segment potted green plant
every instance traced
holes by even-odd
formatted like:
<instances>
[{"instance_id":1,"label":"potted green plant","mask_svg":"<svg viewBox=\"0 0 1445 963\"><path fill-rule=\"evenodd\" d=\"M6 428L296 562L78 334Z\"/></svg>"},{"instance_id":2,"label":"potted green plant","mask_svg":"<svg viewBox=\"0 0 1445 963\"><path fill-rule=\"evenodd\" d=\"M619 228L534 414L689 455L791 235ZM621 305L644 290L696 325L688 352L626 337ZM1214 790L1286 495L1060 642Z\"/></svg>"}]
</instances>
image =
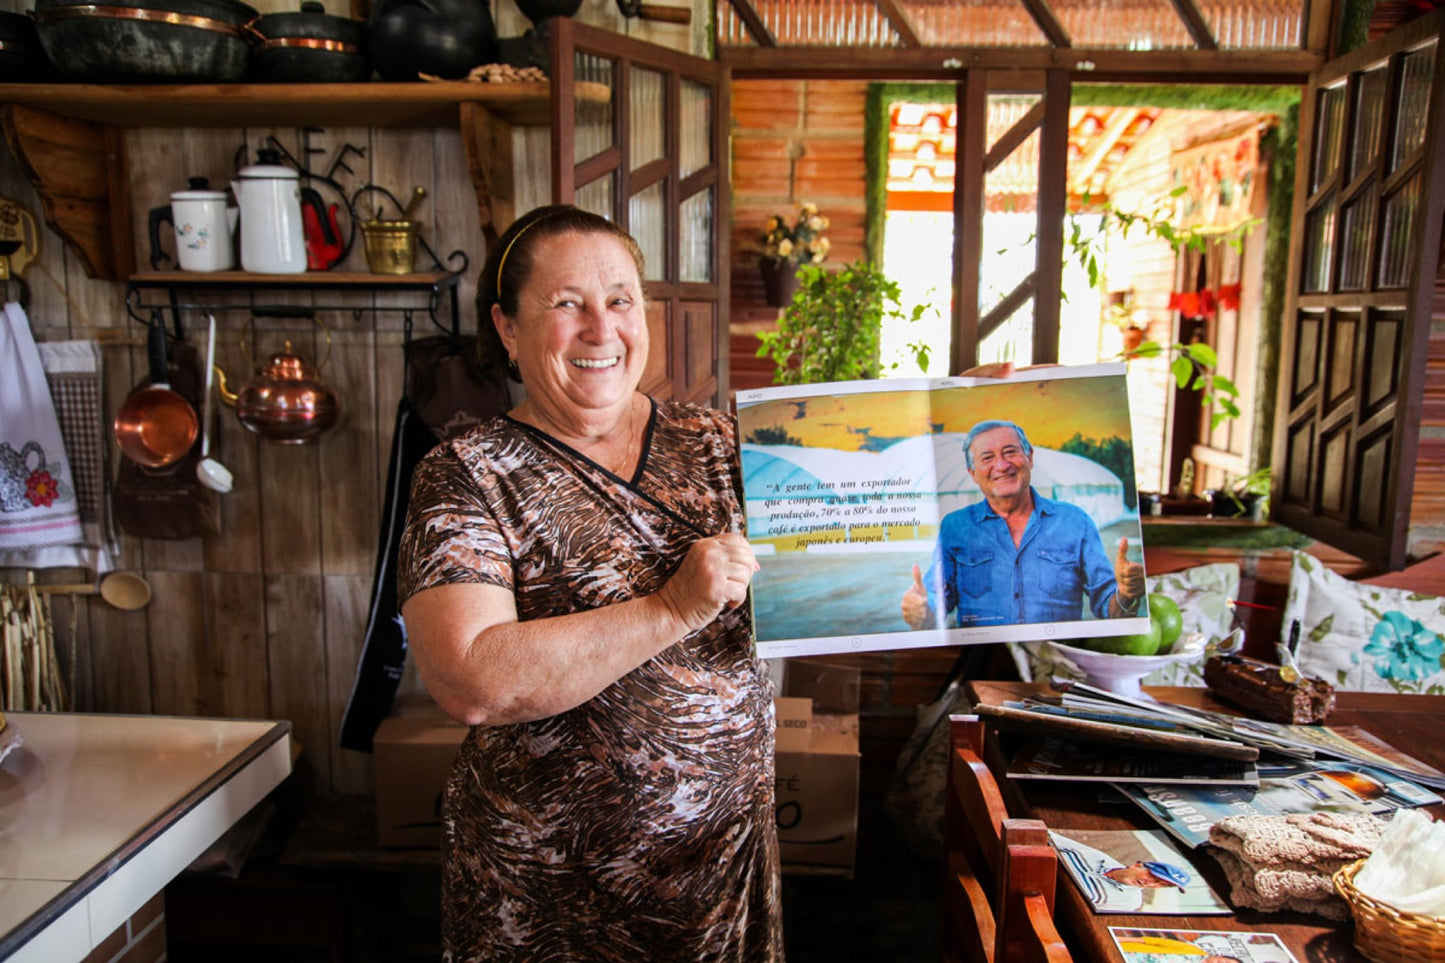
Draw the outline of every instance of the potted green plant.
<instances>
[{"instance_id":1,"label":"potted green plant","mask_svg":"<svg viewBox=\"0 0 1445 963\"><path fill-rule=\"evenodd\" d=\"M767 303L775 308L789 305L797 285L797 272L800 265L818 264L825 260L830 250L830 240L822 233L829 225L829 221L813 203L805 201L799 204L795 217L791 221L779 214L770 215L760 238L761 248L760 268Z\"/></svg>"},{"instance_id":2,"label":"potted green plant","mask_svg":"<svg viewBox=\"0 0 1445 963\"><path fill-rule=\"evenodd\" d=\"M1256 522L1267 518L1272 476L1271 466L1264 466L1229 482L1226 487L1212 492L1212 515L1216 517L1248 517Z\"/></svg>"},{"instance_id":3,"label":"potted green plant","mask_svg":"<svg viewBox=\"0 0 1445 963\"><path fill-rule=\"evenodd\" d=\"M807 263L798 268L798 288L774 331L760 333L757 356L769 358L776 364L775 383L784 385L876 378L882 369L878 351L884 318L915 322L929 309L922 304L905 311L900 301L900 288L873 264L861 260L832 271ZM908 346L922 367L926 367L929 352L925 344L915 343Z\"/></svg>"}]
</instances>

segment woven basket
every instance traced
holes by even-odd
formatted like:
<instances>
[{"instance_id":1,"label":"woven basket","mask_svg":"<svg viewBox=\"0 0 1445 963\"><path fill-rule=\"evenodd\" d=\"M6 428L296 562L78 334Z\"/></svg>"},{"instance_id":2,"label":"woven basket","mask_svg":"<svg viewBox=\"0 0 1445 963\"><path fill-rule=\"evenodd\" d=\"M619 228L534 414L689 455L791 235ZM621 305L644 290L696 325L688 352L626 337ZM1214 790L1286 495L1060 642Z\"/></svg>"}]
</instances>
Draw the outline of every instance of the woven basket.
<instances>
[{"instance_id":1,"label":"woven basket","mask_svg":"<svg viewBox=\"0 0 1445 963\"><path fill-rule=\"evenodd\" d=\"M1350 906L1355 922L1354 946L1362 955L1377 963L1445 963L1445 918L1399 911L1359 891L1354 885L1354 877L1364 862L1363 858L1341 868L1332 877L1334 887Z\"/></svg>"}]
</instances>

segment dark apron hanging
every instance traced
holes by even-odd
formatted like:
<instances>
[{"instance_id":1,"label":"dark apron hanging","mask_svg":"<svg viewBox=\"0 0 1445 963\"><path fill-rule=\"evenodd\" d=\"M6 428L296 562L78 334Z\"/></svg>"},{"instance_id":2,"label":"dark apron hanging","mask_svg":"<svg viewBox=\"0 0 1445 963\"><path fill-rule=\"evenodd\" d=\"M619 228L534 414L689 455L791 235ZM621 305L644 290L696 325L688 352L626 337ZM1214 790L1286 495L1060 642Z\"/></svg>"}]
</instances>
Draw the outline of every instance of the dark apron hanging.
<instances>
[{"instance_id":1,"label":"dark apron hanging","mask_svg":"<svg viewBox=\"0 0 1445 963\"><path fill-rule=\"evenodd\" d=\"M474 336L441 336L415 340L408 344L404 392L398 407L388 472L377 559L363 649L339 735L340 747L370 752L376 728L389 713L405 667L407 634L398 609L396 587L397 556L406 518L412 474L419 461L438 443L460 435L511 406L503 359L477 360Z\"/></svg>"}]
</instances>

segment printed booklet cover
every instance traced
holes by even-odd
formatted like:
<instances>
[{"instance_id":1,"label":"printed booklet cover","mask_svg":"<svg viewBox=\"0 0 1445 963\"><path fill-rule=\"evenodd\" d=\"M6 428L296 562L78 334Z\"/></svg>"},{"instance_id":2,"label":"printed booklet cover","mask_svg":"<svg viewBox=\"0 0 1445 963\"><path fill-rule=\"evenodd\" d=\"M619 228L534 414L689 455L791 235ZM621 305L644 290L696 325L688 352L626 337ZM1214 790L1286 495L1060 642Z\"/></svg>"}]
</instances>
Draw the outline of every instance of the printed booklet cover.
<instances>
[{"instance_id":1,"label":"printed booklet cover","mask_svg":"<svg viewBox=\"0 0 1445 963\"><path fill-rule=\"evenodd\" d=\"M1112 830L1050 830L1050 838L1068 875L1099 914L1228 915L1232 910L1209 886L1165 833L1156 831Z\"/></svg>"},{"instance_id":2,"label":"printed booklet cover","mask_svg":"<svg viewBox=\"0 0 1445 963\"><path fill-rule=\"evenodd\" d=\"M1116 599L1119 577L1142 577L1141 527L1133 478L1132 432L1123 364L1022 371L1007 379L958 378L858 381L745 390L736 394L748 537L762 566L751 585L758 654L764 658L1016 640L1113 636L1148 631L1146 602L1127 608Z\"/></svg>"},{"instance_id":3,"label":"printed booklet cover","mask_svg":"<svg viewBox=\"0 0 1445 963\"><path fill-rule=\"evenodd\" d=\"M1109 931L1126 963L1151 963L1189 959L1202 961L1227 959L1241 963L1297 963L1296 959L1276 934L1264 932L1230 931L1184 931L1111 927Z\"/></svg>"}]
</instances>

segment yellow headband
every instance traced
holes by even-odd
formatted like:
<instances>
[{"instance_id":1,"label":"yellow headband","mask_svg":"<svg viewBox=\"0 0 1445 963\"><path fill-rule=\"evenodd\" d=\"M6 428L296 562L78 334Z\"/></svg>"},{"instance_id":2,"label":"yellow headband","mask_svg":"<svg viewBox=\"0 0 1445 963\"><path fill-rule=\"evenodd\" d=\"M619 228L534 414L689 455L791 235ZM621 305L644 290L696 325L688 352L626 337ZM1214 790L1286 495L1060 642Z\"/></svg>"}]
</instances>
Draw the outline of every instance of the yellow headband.
<instances>
[{"instance_id":1,"label":"yellow headband","mask_svg":"<svg viewBox=\"0 0 1445 963\"><path fill-rule=\"evenodd\" d=\"M535 218L516 232L504 250L499 261L496 280L497 300L500 304L502 293L502 274L506 260L515 244L531 227L550 216L552 211Z\"/></svg>"}]
</instances>

